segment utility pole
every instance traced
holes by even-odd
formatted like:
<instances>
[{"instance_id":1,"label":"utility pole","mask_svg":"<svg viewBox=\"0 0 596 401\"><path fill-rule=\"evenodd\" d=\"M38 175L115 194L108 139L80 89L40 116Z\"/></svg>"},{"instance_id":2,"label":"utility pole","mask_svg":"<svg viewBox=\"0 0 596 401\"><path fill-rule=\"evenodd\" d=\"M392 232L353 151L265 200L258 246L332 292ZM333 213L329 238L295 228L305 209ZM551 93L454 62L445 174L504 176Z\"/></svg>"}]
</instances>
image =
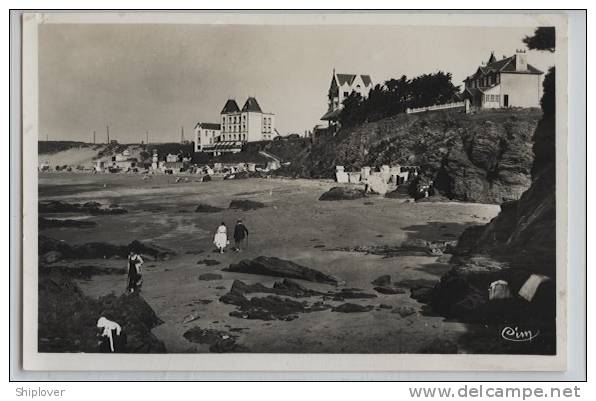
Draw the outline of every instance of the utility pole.
<instances>
[{"instance_id":1,"label":"utility pole","mask_svg":"<svg viewBox=\"0 0 596 401\"><path fill-rule=\"evenodd\" d=\"M147 129L146 134L146 143L149 144L149 132Z\"/></svg>"},{"instance_id":2,"label":"utility pole","mask_svg":"<svg viewBox=\"0 0 596 401\"><path fill-rule=\"evenodd\" d=\"M184 143L184 128L185 127L181 126L181 143Z\"/></svg>"},{"instance_id":3,"label":"utility pole","mask_svg":"<svg viewBox=\"0 0 596 401\"><path fill-rule=\"evenodd\" d=\"M93 143L95 146L96 142L96 132L94 129L93 134Z\"/></svg>"},{"instance_id":4,"label":"utility pole","mask_svg":"<svg viewBox=\"0 0 596 401\"><path fill-rule=\"evenodd\" d=\"M109 125L106 125L107 141L108 145L110 142L109 129Z\"/></svg>"}]
</instances>

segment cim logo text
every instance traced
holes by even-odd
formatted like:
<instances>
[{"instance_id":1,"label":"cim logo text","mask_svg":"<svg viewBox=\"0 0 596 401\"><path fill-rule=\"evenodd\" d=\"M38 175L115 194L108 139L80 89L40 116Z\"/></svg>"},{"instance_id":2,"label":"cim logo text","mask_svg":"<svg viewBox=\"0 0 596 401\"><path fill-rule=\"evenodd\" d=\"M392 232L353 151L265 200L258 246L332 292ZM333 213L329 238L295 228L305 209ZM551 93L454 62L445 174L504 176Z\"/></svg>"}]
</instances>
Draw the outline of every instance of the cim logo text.
<instances>
[{"instance_id":1,"label":"cim logo text","mask_svg":"<svg viewBox=\"0 0 596 401\"><path fill-rule=\"evenodd\" d=\"M511 327L507 326L501 331L501 335L505 340L517 342L524 342L531 341L539 335L539 331L534 332L531 330L522 330L517 327L519 326Z\"/></svg>"}]
</instances>

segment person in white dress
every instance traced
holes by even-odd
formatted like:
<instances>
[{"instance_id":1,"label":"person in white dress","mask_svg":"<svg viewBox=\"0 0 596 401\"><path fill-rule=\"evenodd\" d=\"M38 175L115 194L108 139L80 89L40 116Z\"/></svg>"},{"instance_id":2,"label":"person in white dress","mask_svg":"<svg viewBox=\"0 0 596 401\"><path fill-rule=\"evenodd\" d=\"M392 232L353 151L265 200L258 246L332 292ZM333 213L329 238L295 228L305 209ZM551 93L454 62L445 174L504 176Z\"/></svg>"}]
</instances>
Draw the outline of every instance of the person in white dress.
<instances>
[{"instance_id":1,"label":"person in white dress","mask_svg":"<svg viewBox=\"0 0 596 401\"><path fill-rule=\"evenodd\" d=\"M222 222L220 226L217 229L214 237L214 241L215 246L219 249L220 253L224 253L225 247L226 247L228 243L227 234L227 230L226 226L224 222Z\"/></svg>"}]
</instances>

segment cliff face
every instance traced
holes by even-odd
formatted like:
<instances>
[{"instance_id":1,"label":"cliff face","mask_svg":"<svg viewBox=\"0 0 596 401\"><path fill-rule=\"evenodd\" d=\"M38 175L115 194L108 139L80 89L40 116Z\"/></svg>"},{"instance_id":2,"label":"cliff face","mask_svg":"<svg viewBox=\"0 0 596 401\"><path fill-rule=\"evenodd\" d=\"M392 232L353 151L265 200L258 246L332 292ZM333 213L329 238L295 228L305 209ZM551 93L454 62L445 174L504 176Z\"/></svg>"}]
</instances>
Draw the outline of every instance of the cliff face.
<instances>
[{"instance_id":1,"label":"cliff face","mask_svg":"<svg viewBox=\"0 0 596 401\"><path fill-rule=\"evenodd\" d=\"M463 256L482 253L507 262L513 267L544 274L554 277L556 260L556 213L555 162L554 151L553 156L549 158L540 157L540 163L534 163L532 184L522 195L519 200L505 203L501 207L501 212L486 226L470 228L463 233L458 245L458 255ZM536 142L535 150L542 151L549 149L544 143L554 137L555 127L554 117L545 117L538 125L535 136Z\"/></svg>"},{"instance_id":2,"label":"cliff face","mask_svg":"<svg viewBox=\"0 0 596 401\"><path fill-rule=\"evenodd\" d=\"M422 167L424 180L433 180L440 193L452 199L476 202L498 203L519 198L523 191L529 187L531 181L532 151L532 135L541 116L541 111L524 109L484 111L471 115L452 112L433 112L408 115L404 114L340 131L336 134L317 137L312 145L295 158L292 164L283 170L283 174L317 178L332 178L337 164L345 166L347 171L358 170L364 166L380 166L384 164L417 165Z\"/></svg>"},{"instance_id":3,"label":"cliff face","mask_svg":"<svg viewBox=\"0 0 596 401\"><path fill-rule=\"evenodd\" d=\"M545 88L543 102L544 116L537 125L533 138L534 161L531 169L532 181L530 186L517 201L504 202L501 206L501 212L487 225L468 228L460 237L452 261L456 264L433 289L430 302L434 310L446 316L490 323L521 322L527 327L536 327L546 339L539 352L555 353L556 269L556 198L555 117L554 108L545 108L544 104L555 104L544 97L554 96L554 83L551 89L547 85L550 79L554 82L554 69L545 78ZM529 303L517 296L521 286L533 272L545 275L551 279L539 287L534 299ZM506 280L513 295L509 300L488 301L487 286L497 280Z\"/></svg>"}]
</instances>

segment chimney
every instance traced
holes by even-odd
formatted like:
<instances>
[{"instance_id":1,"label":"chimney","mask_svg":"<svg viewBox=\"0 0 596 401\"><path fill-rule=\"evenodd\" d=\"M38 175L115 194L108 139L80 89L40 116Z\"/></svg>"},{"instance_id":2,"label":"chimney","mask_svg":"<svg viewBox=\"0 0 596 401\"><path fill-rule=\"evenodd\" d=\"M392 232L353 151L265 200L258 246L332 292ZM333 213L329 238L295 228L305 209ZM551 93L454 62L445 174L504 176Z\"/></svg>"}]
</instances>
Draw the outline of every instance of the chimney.
<instances>
[{"instance_id":1,"label":"chimney","mask_svg":"<svg viewBox=\"0 0 596 401\"><path fill-rule=\"evenodd\" d=\"M515 61L516 71L527 71L528 67L527 66L527 56L525 50L522 50L518 49L517 51L516 49Z\"/></svg>"}]
</instances>

